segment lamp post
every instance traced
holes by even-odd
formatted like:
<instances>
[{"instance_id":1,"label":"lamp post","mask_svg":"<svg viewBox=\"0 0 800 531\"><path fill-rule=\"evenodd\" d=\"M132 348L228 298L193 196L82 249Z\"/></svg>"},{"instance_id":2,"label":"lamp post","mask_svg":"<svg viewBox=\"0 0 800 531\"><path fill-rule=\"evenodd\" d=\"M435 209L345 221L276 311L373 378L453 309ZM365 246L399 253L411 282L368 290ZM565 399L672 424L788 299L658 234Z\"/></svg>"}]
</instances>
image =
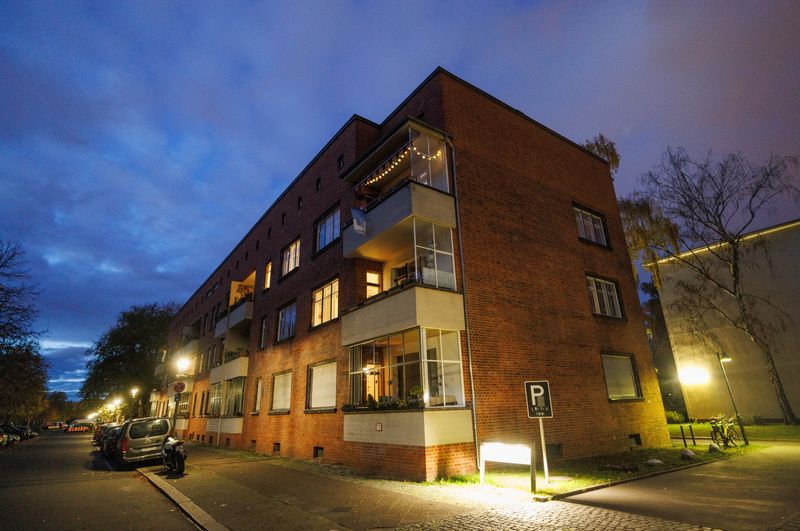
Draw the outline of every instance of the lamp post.
<instances>
[{"instance_id":1,"label":"lamp post","mask_svg":"<svg viewBox=\"0 0 800 531\"><path fill-rule=\"evenodd\" d=\"M749 445L741 415L740 415L733 396L732 390L724 365L726 363L732 361L732 358L719 352L716 353L716 354L729 394L741 433L745 445Z\"/></svg>"},{"instance_id":2,"label":"lamp post","mask_svg":"<svg viewBox=\"0 0 800 531\"><path fill-rule=\"evenodd\" d=\"M136 398L139 391L138 387L135 386L130 389L130 392L132 397L131 416L134 417L139 417L140 415L138 405L141 403L137 403Z\"/></svg>"}]
</instances>

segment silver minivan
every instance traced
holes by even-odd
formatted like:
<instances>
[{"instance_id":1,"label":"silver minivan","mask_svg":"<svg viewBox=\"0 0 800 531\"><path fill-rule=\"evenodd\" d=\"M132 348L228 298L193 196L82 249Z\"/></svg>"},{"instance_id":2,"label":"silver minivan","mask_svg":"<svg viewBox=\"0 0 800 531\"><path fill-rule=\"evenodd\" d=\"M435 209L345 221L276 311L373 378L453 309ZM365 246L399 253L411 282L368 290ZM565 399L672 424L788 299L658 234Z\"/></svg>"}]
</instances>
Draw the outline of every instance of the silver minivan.
<instances>
[{"instance_id":1,"label":"silver minivan","mask_svg":"<svg viewBox=\"0 0 800 531\"><path fill-rule=\"evenodd\" d=\"M171 419L156 417L132 419L125 422L122 427L122 431L117 446L116 458L119 464L130 463L160 458L161 445L171 429Z\"/></svg>"}]
</instances>

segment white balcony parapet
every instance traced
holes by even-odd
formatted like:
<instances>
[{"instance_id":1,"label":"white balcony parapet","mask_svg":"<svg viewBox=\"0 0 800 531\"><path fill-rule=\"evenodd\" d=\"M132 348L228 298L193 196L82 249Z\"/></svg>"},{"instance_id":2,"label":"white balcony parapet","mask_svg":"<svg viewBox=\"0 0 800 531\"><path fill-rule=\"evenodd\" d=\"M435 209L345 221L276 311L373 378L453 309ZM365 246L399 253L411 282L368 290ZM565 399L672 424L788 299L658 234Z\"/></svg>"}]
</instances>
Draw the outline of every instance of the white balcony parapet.
<instances>
[{"instance_id":1,"label":"white balcony parapet","mask_svg":"<svg viewBox=\"0 0 800 531\"><path fill-rule=\"evenodd\" d=\"M427 409L419 410L383 412L377 411L350 413L344 415L344 441L426 447L439 445L472 442L473 437L471 411L467 409L454 409L448 410ZM380 424L381 430L375 429Z\"/></svg>"},{"instance_id":2,"label":"white balcony parapet","mask_svg":"<svg viewBox=\"0 0 800 531\"><path fill-rule=\"evenodd\" d=\"M246 301L228 312L228 320L227 329L234 329L246 321L252 320L253 314L253 301Z\"/></svg>"},{"instance_id":3,"label":"white balcony parapet","mask_svg":"<svg viewBox=\"0 0 800 531\"><path fill-rule=\"evenodd\" d=\"M449 330L463 330L465 326L463 307L463 297L460 293L422 286L414 285L347 311L341 315L341 345L347 346L418 326Z\"/></svg>"},{"instance_id":4,"label":"white balcony parapet","mask_svg":"<svg viewBox=\"0 0 800 531\"><path fill-rule=\"evenodd\" d=\"M412 216L451 228L456 226L455 204L452 196L446 193L415 182L409 181L368 211L366 215L366 234L357 233L352 224L346 227L343 232L343 255L348 258L359 257L379 261L385 260L387 256L393 254L392 250L399 246L408 244L410 232L410 223Z\"/></svg>"},{"instance_id":5,"label":"white balcony parapet","mask_svg":"<svg viewBox=\"0 0 800 531\"><path fill-rule=\"evenodd\" d=\"M213 368L210 374L209 381L210 385L234 378L239 377L247 376L247 372L249 363L249 358L245 356L242 356Z\"/></svg>"},{"instance_id":6,"label":"white balcony parapet","mask_svg":"<svg viewBox=\"0 0 800 531\"><path fill-rule=\"evenodd\" d=\"M206 425L206 432L210 434L217 432L228 434L242 433L243 419L240 417L225 417L221 418L217 417L215 418L208 418Z\"/></svg>"}]
</instances>

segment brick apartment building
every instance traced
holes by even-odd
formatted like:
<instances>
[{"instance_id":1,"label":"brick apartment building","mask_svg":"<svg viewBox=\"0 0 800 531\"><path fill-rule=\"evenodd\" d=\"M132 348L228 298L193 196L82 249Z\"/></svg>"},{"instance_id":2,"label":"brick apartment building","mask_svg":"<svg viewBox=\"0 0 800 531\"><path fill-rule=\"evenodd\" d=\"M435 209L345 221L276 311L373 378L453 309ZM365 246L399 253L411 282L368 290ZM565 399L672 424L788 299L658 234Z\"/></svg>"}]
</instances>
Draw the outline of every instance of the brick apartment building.
<instances>
[{"instance_id":1,"label":"brick apartment building","mask_svg":"<svg viewBox=\"0 0 800 531\"><path fill-rule=\"evenodd\" d=\"M609 169L605 161L439 67L380 124L354 115L330 140L183 306L171 326L169 351L158 371L164 386L151 395L152 414L170 414L171 381L188 383L179 401L179 434L202 443L343 463L361 470L418 480L474 470L477 444L488 441L529 444L538 437L538 424L527 417L524 381L544 378L550 381L555 417L544 421L549 453L566 458L624 450L633 445L662 446L668 443L664 414L646 340ZM177 359L189 360L186 370L175 371Z\"/></svg>"}]
</instances>

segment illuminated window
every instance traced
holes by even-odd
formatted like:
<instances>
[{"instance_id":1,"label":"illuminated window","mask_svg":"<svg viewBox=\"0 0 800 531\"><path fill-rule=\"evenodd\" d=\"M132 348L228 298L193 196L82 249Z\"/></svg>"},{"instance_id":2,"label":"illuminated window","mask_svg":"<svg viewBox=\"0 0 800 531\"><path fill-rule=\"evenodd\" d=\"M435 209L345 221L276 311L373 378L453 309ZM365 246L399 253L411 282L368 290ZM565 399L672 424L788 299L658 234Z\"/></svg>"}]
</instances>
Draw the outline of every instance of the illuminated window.
<instances>
[{"instance_id":1,"label":"illuminated window","mask_svg":"<svg viewBox=\"0 0 800 531\"><path fill-rule=\"evenodd\" d=\"M339 281L336 279L313 292L313 305L312 326L316 326L334 319L338 318L338 293Z\"/></svg>"},{"instance_id":2,"label":"illuminated window","mask_svg":"<svg viewBox=\"0 0 800 531\"><path fill-rule=\"evenodd\" d=\"M321 250L330 244L340 236L340 213L338 208L328 214L319 221L316 226L316 250Z\"/></svg>"},{"instance_id":3,"label":"illuminated window","mask_svg":"<svg viewBox=\"0 0 800 531\"><path fill-rule=\"evenodd\" d=\"M223 414L227 416L240 416L243 412L243 407L244 385L245 377L238 377L226 381L226 396L224 412Z\"/></svg>"},{"instance_id":4,"label":"illuminated window","mask_svg":"<svg viewBox=\"0 0 800 531\"><path fill-rule=\"evenodd\" d=\"M285 275L299 267L300 247L300 240L298 239L293 242L287 247L284 250L282 254L282 267L281 274Z\"/></svg>"},{"instance_id":5,"label":"illuminated window","mask_svg":"<svg viewBox=\"0 0 800 531\"><path fill-rule=\"evenodd\" d=\"M366 271L366 293L367 299L381 292L381 275L379 272L371 271Z\"/></svg>"},{"instance_id":6,"label":"illuminated window","mask_svg":"<svg viewBox=\"0 0 800 531\"><path fill-rule=\"evenodd\" d=\"M616 285L612 282L606 281L595 277L587 276L587 283L592 310L594 314L608 316L618 318L622 317L621 309L618 298Z\"/></svg>"},{"instance_id":7,"label":"illuminated window","mask_svg":"<svg viewBox=\"0 0 800 531\"><path fill-rule=\"evenodd\" d=\"M607 246L606 232L603 218L589 211L574 206L574 211L578 232L580 238L586 240L596 243L600 245Z\"/></svg>"},{"instance_id":8,"label":"illuminated window","mask_svg":"<svg viewBox=\"0 0 800 531\"><path fill-rule=\"evenodd\" d=\"M261 399L263 391L263 385L262 378L259 376L256 380L256 388L254 400L253 412L260 412Z\"/></svg>"},{"instance_id":9,"label":"illuminated window","mask_svg":"<svg viewBox=\"0 0 800 531\"><path fill-rule=\"evenodd\" d=\"M333 408L336 406L336 362L328 362L308 367L308 388L307 405L308 409Z\"/></svg>"},{"instance_id":10,"label":"illuminated window","mask_svg":"<svg viewBox=\"0 0 800 531\"><path fill-rule=\"evenodd\" d=\"M450 228L414 218L417 267L417 278L424 284L440 288L455 289L455 283L452 234Z\"/></svg>"},{"instance_id":11,"label":"illuminated window","mask_svg":"<svg viewBox=\"0 0 800 531\"><path fill-rule=\"evenodd\" d=\"M633 356L626 354L602 354L602 363L606 381L608 393L609 400L617 400L641 398L642 396L633 361Z\"/></svg>"},{"instance_id":12,"label":"illuminated window","mask_svg":"<svg viewBox=\"0 0 800 531\"><path fill-rule=\"evenodd\" d=\"M272 396L271 411L284 411L288 412L290 410L291 394L292 372L287 372L285 373L277 374L273 376L272 387Z\"/></svg>"},{"instance_id":13,"label":"illuminated window","mask_svg":"<svg viewBox=\"0 0 800 531\"><path fill-rule=\"evenodd\" d=\"M292 303L279 310L278 321L277 340L279 341L293 337L295 335L296 313L296 303Z\"/></svg>"},{"instance_id":14,"label":"illuminated window","mask_svg":"<svg viewBox=\"0 0 800 531\"><path fill-rule=\"evenodd\" d=\"M270 288L271 286L272 264L270 260L265 266L265 273L263 289L266 290Z\"/></svg>"}]
</instances>

